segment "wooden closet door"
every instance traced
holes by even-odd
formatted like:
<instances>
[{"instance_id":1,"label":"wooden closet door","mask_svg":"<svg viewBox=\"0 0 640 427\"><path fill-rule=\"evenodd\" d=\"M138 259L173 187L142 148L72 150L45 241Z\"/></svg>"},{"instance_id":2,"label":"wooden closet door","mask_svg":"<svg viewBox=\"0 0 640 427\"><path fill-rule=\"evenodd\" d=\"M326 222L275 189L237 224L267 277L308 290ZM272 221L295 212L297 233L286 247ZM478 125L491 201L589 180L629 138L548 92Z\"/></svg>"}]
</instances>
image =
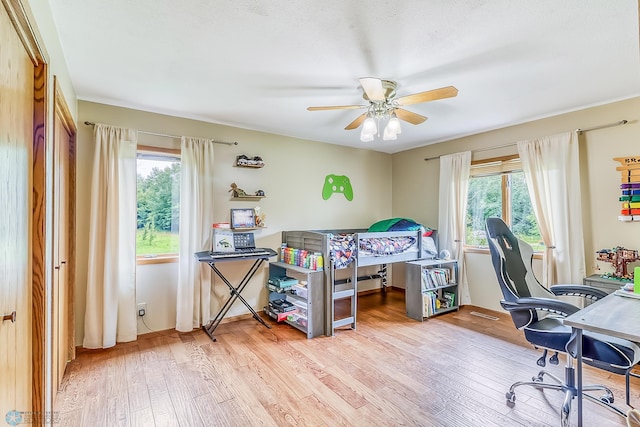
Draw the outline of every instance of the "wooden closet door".
<instances>
[{"instance_id":1,"label":"wooden closet door","mask_svg":"<svg viewBox=\"0 0 640 427\"><path fill-rule=\"evenodd\" d=\"M56 114L54 125L54 182L53 201L54 205L53 218L53 247L54 263L52 292L53 300L53 311L52 315L53 329L53 365L54 395L61 382L67 363L70 359L68 352L69 343L68 326L71 309L69 298L70 293L69 260L69 180L69 144L71 136L66 129L60 116Z\"/></svg>"},{"instance_id":2,"label":"wooden closet door","mask_svg":"<svg viewBox=\"0 0 640 427\"><path fill-rule=\"evenodd\" d=\"M12 411L32 411L32 355L31 351L32 323L32 262L32 183L34 95L34 66L21 41L4 7L0 6L0 88L2 100L0 104L0 190L0 205L2 209L0 216L0 316L16 313L15 322L4 320L0 322L0 417L14 417L15 422L20 414Z\"/></svg>"},{"instance_id":3,"label":"wooden closet door","mask_svg":"<svg viewBox=\"0 0 640 427\"><path fill-rule=\"evenodd\" d=\"M53 258L51 332L52 376L51 405L61 383L68 362L75 357L75 341L74 337L75 325L74 308L75 264L75 144L76 128L57 80L54 76L53 174L53 222L52 226Z\"/></svg>"}]
</instances>

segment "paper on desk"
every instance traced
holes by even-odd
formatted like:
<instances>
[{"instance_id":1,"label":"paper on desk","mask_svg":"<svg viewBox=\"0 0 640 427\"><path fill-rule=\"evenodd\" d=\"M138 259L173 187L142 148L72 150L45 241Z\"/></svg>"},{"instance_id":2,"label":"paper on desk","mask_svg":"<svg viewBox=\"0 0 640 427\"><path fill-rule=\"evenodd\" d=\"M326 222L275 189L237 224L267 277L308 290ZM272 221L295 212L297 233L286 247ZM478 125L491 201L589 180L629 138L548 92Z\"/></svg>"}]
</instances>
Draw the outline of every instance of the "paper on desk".
<instances>
[{"instance_id":1,"label":"paper on desk","mask_svg":"<svg viewBox=\"0 0 640 427\"><path fill-rule=\"evenodd\" d=\"M627 291L623 289L619 289L614 292L615 295L632 298L640 299L640 294L637 294L632 291Z\"/></svg>"}]
</instances>

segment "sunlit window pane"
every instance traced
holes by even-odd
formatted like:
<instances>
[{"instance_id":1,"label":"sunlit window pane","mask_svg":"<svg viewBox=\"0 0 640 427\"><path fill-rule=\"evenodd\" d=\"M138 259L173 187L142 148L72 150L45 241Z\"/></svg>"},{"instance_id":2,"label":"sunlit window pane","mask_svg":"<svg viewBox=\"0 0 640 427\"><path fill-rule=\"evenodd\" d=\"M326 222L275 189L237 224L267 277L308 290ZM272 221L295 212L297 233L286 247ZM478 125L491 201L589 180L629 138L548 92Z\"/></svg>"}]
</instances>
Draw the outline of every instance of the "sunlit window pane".
<instances>
[{"instance_id":1,"label":"sunlit window pane","mask_svg":"<svg viewBox=\"0 0 640 427\"><path fill-rule=\"evenodd\" d=\"M530 199L523 171L511 173L511 183L510 187L511 203L511 229L515 236L531 245L535 251L543 250L544 246L533 210Z\"/></svg>"},{"instance_id":2,"label":"sunlit window pane","mask_svg":"<svg viewBox=\"0 0 640 427\"><path fill-rule=\"evenodd\" d=\"M513 170L508 172L482 176L472 176L469 181L468 204L467 210L465 244L469 246L486 248L488 246L485 234L485 227L486 219L490 217L502 218L518 238L525 241L531 245L536 252L544 248L524 177L524 173L520 170ZM503 206L503 200L509 200L508 206ZM507 192L503 198L503 191ZM511 212L508 211L510 204Z\"/></svg>"},{"instance_id":3,"label":"sunlit window pane","mask_svg":"<svg viewBox=\"0 0 640 427\"><path fill-rule=\"evenodd\" d=\"M180 161L174 157L155 155L139 154L137 161L137 221L136 254L146 256L173 254L178 253L179 235L179 213Z\"/></svg>"},{"instance_id":4,"label":"sunlit window pane","mask_svg":"<svg viewBox=\"0 0 640 427\"><path fill-rule=\"evenodd\" d=\"M488 217L502 217L502 206L501 175L491 175L493 176L475 177L470 179L468 195L468 202L466 226L466 245L485 247L487 246L487 242L485 234L485 222Z\"/></svg>"}]
</instances>

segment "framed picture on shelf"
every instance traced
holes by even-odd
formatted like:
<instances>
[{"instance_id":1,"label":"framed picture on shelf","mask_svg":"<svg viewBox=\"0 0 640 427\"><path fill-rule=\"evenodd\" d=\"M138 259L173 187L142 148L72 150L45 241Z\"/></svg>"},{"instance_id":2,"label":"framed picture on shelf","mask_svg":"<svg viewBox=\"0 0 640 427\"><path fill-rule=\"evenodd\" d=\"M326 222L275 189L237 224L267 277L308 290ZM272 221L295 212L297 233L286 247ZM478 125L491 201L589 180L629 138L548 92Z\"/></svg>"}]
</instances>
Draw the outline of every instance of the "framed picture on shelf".
<instances>
[{"instance_id":1,"label":"framed picture on shelf","mask_svg":"<svg viewBox=\"0 0 640 427\"><path fill-rule=\"evenodd\" d=\"M230 214L231 224L231 228L236 229L255 228L256 226L255 210L251 208L247 209L231 209Z\"/></svg>"}]
</instances>

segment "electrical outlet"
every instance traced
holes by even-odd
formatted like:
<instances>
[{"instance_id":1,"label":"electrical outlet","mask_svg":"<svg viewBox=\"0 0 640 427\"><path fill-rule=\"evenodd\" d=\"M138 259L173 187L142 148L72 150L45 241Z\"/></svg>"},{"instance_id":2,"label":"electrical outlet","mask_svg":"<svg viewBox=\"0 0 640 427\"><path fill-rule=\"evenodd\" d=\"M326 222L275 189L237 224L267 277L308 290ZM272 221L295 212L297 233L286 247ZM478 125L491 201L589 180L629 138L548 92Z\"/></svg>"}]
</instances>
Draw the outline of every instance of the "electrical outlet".
<instances>
[{"instance_id":1,"label":"electrical outlet","mask_svg":"<svg viewBox=\"0 0 640 427\"><path fill-rule=\"evenodd\" d=\"M147 309L147 304L145 303L138 303L137 306L137 312L139 317L141 317L145 316Z\"/></svg>"}]
</instances>

